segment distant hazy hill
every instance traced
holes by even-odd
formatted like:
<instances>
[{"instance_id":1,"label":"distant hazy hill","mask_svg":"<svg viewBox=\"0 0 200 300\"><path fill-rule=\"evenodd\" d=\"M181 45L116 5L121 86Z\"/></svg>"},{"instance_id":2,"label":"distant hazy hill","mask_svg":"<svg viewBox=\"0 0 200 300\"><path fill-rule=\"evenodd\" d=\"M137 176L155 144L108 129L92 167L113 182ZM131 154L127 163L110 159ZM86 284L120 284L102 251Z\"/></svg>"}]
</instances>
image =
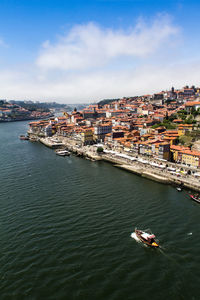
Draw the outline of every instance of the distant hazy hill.
<instances>
[{"instance_id":1,"label":"distant hazy hill","mask_svg":"<svg viewBox=\"0 0 200 300\"><path fill-rule=\"evenodd\" d=\"M72 111L76 108L78 112L79 111L82 110L90 104L80 103L81 104L77 103L76 103L74 104L67 104L66 107L67 105L69 109L67 110Z\"/></svg>"},{"instance_id":2,"label":"distant hazy hill","mask_svg":"<svg viewBox=\"0 0 200 300\"><path fill-rule=\"evenodd\" d=\"M102 106L111 102L115 101L119 101L120 99L121 98L118 98L114 99L104 99L98 102L98 104Z\"/></svg>"},{"instance_id":3,"label":"distant hazy hill","mask_svg":"<svg viewBox=\"0 0 200 300\"><path fill-rule=\"evenodd\" d=\"M69 106L65 104L61 104L54 102L40 102L26 101L22 101L10 100L9 102L13 104L15 104L19 105L24 108L31 111L44 111L48 112L50 108L51 109L59 109L70 110L70 108Z\"/></svg>"}]
</instances>

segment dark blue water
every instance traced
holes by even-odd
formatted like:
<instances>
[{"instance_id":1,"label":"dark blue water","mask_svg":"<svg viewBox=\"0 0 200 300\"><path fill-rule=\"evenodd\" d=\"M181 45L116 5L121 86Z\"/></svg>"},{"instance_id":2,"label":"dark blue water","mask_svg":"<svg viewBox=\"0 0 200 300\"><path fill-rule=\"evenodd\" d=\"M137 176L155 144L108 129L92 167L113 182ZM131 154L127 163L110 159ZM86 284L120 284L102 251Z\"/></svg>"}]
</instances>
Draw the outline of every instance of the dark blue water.
<instances>
[{"instance_id":1,"label":"dark blue water","mask_svg":"<svg viewBox=\"0 0 200 300\"><path fill-rule=\"evenodd\" d=\"M107 163L99 162L93 162L72 156L68 157L59 157L51 150L38 143L18 140L18 136L25 133L27 128L27 122L0 123L0 280L0 299L4 300L43 299L65 299L90 300L107 299L111 300L132 299L146 299L150 297L157 299L200 299L199 281L200 275L200 264L199 260L200 244L200 206L187 198L186 194L177 192L173 187L164 185L148 180L118 169ZM136 226L143 229L150 228L160 240L162 249L149 249L138 243L130 236Z\"/></svg>"}]
</instances>

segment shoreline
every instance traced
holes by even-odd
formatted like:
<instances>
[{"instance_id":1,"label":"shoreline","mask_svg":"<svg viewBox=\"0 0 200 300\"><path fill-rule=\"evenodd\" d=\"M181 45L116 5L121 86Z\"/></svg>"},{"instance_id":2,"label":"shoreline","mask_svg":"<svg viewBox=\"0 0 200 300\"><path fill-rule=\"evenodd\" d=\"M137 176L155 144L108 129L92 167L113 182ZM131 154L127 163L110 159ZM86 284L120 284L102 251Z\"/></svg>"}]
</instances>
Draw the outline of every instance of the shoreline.
<instances>
[{"instance_id":1,"label":"shoreline","mask_svg":"<svg viewBox=\"0 0 200 300\"><path fill-rule=\"evenodd\" d=\"M20 119L16 119L2 120L1 118L0 123L8 123L12 122L27 121L31 121L40 120L44 120L44 116L42 116L38 118L28 118ZM50 118L54 116L55 115L48 115L50 116L46 116L45 119L48 118Z\"/></svg>"},{"instance_id":2,"label":"shoreline","mask_svg":"<svg viewBox=\"0 0 200 300\"><path fill-rule=\"evenodd\" d=\"M143 171L142 171L139 169L134 168L133 166L125 165L114 165L114 166L125 170L145 178L150 179L154 181L160 182L161 183L168 184L170 183L168 179L164 177L151 173Z\"/></svg>"},{"instance_id":3,"label":"shoreline","mask_svg":"<svg viewBox=\"0 0 200 300\"><path fill-rule=\"evenodd\" d=\"M112 163L116 167L135 174L140 176L160 183L167 184L174 186L182 186L182 188L185 188L199 192L200 192L200 182L198 182L192 183L190 178L183 178L177 177L171 174L162 172L152 168L150 169L143 166L138 166L133 163L131 164L124 163L121 159L121 161L116 161L116 159L110 159L107 157L102 157L102 160Z\"/></svg>"},{"instance_id":4,"label":"shoreline","mask_svg":"<svg viewBox=\"0 0 200 300\"><path fill-rule=\"evenodd\" d=\"M95 145L91 146L77 146L75 142L67 138L59 137L57 138L59 142L53 143L51 139L43 138L38 140L43 144L48 147L54 149L62 147L65 148L78 156L89 158L96 161L104 161L113 164L113 166L135 174L148 179L165 184L168 184L176 186L182 186L182 188L185 188L200 192L200 181L192 177L187 175L180 177L173 175L165 169L166 170L158 170L157 168L148 166L134 161L128 163L127 159L120 157L121 158L106 153L98 154L94 150ZM179 168L181 167L175 164L173 166ZM166 161L167 164L174 164Z\"/></svg>"}]
</instances>

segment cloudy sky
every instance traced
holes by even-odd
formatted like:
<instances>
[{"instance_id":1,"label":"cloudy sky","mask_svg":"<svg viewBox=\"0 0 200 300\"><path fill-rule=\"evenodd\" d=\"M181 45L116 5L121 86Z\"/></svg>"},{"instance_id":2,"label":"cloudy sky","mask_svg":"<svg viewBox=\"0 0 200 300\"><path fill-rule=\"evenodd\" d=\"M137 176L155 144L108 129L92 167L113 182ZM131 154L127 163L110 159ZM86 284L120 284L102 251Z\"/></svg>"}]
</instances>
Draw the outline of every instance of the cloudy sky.
<instances>
[{"instance_id":1,"label":"cloudy sky","mask_svg":"<svg viewBox=\"0 0 200 300\"><path fill-rule=\"evenodd\" d=\"M200 22L199 14L200 8L199 1L170 0L166 1L146 0L63 0L0 0L0 99L28 99L44 101L57 101L63 103L71 103L92 102L107 98L114 98L146 94L168 89L172 86L180 88L184 85L200 85L200 36L199 32Z\"/></svg>"}]
</instances>

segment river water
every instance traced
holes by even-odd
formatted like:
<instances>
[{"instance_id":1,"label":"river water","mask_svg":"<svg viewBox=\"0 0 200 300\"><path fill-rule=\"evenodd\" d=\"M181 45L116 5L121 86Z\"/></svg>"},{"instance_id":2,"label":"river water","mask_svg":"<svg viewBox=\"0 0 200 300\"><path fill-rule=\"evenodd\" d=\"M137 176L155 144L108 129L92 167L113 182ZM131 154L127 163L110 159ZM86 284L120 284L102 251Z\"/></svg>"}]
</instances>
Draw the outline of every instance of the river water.
<instances>
[{"instance_id":1,"label":"river water","mask_svg":"<svg viewBox=\"0 0 200 300\"><path fill-rule=\"evenodd\" d=\"M40 144L19 140L18 135L26 133L28 122L0 123L0 244L0 300L42 299L97 300L146 299L150 296L154 299L200 299L199 281L200 275L200 261L199 257L200 247L200 205L190 200L184 192L177 192L175 188L145 179L114 167L110 163L94 162L73 156L67 157L57 157L53 151ZM150 249L130 238L135 227L143 229L150 228L160 241L161 249Z\"/></svg>"}]
</instances>

